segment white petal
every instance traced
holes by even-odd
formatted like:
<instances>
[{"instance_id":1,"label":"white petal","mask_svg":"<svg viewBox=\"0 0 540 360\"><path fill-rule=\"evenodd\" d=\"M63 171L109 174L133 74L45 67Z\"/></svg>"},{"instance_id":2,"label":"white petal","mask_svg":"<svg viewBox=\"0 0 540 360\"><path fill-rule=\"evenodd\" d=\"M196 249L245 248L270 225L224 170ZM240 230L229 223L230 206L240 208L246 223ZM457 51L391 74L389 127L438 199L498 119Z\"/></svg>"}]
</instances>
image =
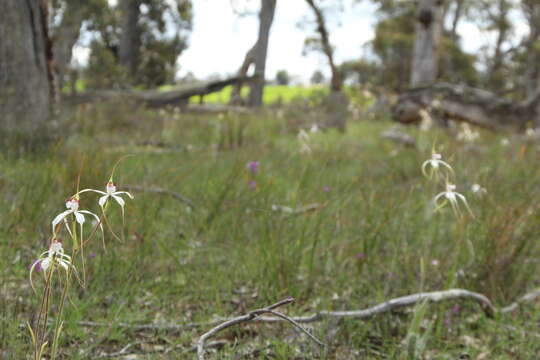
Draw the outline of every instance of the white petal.
<instances>
[{"instance_id":1,"label":"white petal","mask_svg":"<svg viewBox=\"0 0 540 360\"><path fill-rule=\"evenodd\" d=\"M46 271L49 267L51 263L51 259L52 258L48 257L44 259L43 259L40 264L41 268Z\"/></svg>"},{"instance_id":2,"label":"white petal","mask_svg":"<svg viewBox=\"0 0 540 360\"><path fill-rule=\"evenodd\" d=\"M436 195L434 199L434 200L436 204L438 200L442 197L446 195L446 192L441 192L443 193L438 193L440 194Z\"/></svg>"},{"instance_id":3,"label":"white petal","mask_svg":"<svg viewBox=\"0 0 540 360\"><path fill-rule=\"evenodd\" d=\"M101 207L103 207L105 204L109 196L107 193L106 195L99 198L98 202Z\"/></svg>"},{"instance_id":4,"label":"white petal","mask_svg":"<svg viewBox=\"0 0 540 360\"><path fill-rule=\"evenodd\" d=\"M85 189L80 191L79 190L78 194L86 192L94 192L105 195L106 194L105 192L93 189Z\"/></svg>"},{"instance_id":5,"label":"white petal","mask_svg":"<svg viewBox=\"0 0 540 360\"><path fill-rule=\"evenodd\" d=\"M125 201L120 197L115 195L111 195L117 202L121 207L124 207L125 203Z\"/></svg>"},{"instance_id":6,"label":"white petal","mask_svg":"<svg viewBox=\"0 0 540 360\"><path fill-rule=\"evenodd\" d=\"M134 199L134 196L128 192L124 191L117 191L119 192L115 192L114 195L125 194L132 199Z\"/></svg>"},{"instance_id":7,"label":"white petal","mask_svg":"<svg viewBox=\"0 0 540 360\"><path fill-rule=\"evenodd\" d=\"M66 271L68 270L68 266L65 261L61 260L58 261L58 262Z\"/></svg>"},{"instance_id":8,"label":"white petal","mask_svg":"<svg viewBox=\"0 0 540 360\"><path fill-rule=\"evenodd\" d=\"M68 210L59 214L53 219L52 224L53 230L54 232L54 229L65 217L71 213L72 213L72 210Z\"/></svg>"},{"instance_id":9,"label":"white petal","mask_svg":"<svg viewBox=\"0 0 540 360\"><path fill-rule=\"evenodd\" d=\"M76 220L81 226L85 221L84 215L80 214L84 211L76 211L75 213L74 211L75 218L76 216Z\"/></svg>"}]
</instances>

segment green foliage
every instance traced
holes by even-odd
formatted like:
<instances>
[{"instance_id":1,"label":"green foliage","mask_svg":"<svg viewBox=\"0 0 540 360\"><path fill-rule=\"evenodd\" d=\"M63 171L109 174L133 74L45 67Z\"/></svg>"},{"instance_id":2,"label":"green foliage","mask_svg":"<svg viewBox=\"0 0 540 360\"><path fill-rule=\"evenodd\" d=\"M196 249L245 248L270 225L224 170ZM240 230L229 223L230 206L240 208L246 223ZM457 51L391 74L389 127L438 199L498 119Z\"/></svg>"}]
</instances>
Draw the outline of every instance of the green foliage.
<instances>
[{"instance_id":1,"label":"green foliage","mask_svg":"<svg viewBox=\"0 0 540 360\"><path fill-rule=\"evenodd\" d=\"M401 92L409 86L409 79L415 35L415 25L416 7L414 2L383 1L379 9L381 18L375 27L375 37L372 42L372 48L379 61L374 62L363 60L343 64L344 70L349 74L354 74L358 80L366 80L373 84ZM464 82L472 86L477 85L478 77L475 67L476 56L466 53L462 50L458 39L453 39L448 33L443 33L440 45L439 55L439 78L451 82Z\"/></svg>"},{"instance_id":2,"label":"green foliage","mask_svg":"<svg viewBox=\"0 0 540 360\"><path fill-rule=\"evenodd\" d=\"M310 83L314 85L319 85L324 83L325 81L325 77L321 70L315 70L310 79Z\"/></svg>"},{"instance_id":3,"label":"green foliage","mask_svg":"<svg viewBox=\"0 0 540 360\"><path fill-rule=\"evenodd\" d=\"M279 85L289 85L290 80L290 76L287 70L279 70L276 74L276 84Z\"/></svg>"},{"instance_id":4,"label":"green foliage","mask_svg":"<svg viewBox=\"0 0 540 360\"><path fill-rule=\"evenodd\" d=\"M89 88L112 87L125 87L131 85L148 88L154 88L161 85L173 82L177 71L176 61L181 52L187 48L187 37L192 25L192 5L190 1L179 0L171 2L164 0L140 0L140 12L137 24L138 47L137 52L137 66L133 75L129 75L127 70L119 65L119 52L120 35L122 31L120 26L122 13L118 7L113 8L106 4L93 13L88 28L96 34L92 40L89 65L84 74Z\"/></svg>"}]
</instances>

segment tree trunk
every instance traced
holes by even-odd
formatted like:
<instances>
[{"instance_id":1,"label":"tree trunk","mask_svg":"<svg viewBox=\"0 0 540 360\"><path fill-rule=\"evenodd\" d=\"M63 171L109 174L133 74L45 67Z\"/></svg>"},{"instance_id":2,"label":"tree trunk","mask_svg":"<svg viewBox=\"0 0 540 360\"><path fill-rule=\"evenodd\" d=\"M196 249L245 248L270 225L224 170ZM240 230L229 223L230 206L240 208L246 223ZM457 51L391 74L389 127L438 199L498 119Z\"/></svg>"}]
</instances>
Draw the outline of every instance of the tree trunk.
<instances>
[{"instance_id":1,"label":"tree trunk","mask_svg":"<svg viewBox=\"0 0 540 360\"><path fill-rule=\"evenodd\" d=\"M438 115L450 118L454 120L467 122L477 126L493 130L524 130L531 122L540 121L540 86L536 89L535 93L523 102L517 102L499 97L495 94L487 91L465 86L441 83L426 87L412 89L401 95L395 108L393 114L396 121L409 124L419 122L421 118L420 113L422 109L432 111Z\"/></svg>"},{"instance_id":2,"label":"tree trunk","mask_svg":"<svg viewBox=\"0 0 540 360\"><path fill-rule=\"evenodd\" d=\"M59 87L60 90L65 82L66 73L72 58L72 50L79 37L81 28L86 12L86 4L82 2L72 1L66 1L66 8L63 14L61 23L56 30L53 39L53 51L55 63L55 68Z\"/></svg>"},{"instance_id":3,"label":"tree trunk","mask_svg":"<svg viewBox=\"0 0 540 360\"><path fill-rule=\"evenodd\" d=\"M43 130L50 115L52 99L51 86L52 75L49 64L47 31L46 16L46 4L36 0L3 0L0 15L0 129L2 134L0 142L5 142L13 136L21 135L32 139L43 134Z\"/></svg>"},{"instance_id":4,"label":"tree trunk","mask_svg":"<svg viewBox=\"0 0 540 360\"><path fill-rule=\"evenodd\" d=\"M120 0L120 8L122 13L121 20L121 27L122 31L119 44L119 63L126 68L131 82L136 74L139 58L139 49L140 43L138 26L140 0Z\"/></svg>"},{"instance_id":5,"label":"tree trunk","mask_svg":"<svg viewBox=\"0 0 540 360\"><path fill-rule=\"evenodd\" d=\"M452 21L452 25L450 31L450 35L453 40L456 41L458 37L457 32L457 28L462 15L464 6L464 1L466 0L456 0L456 7Z\"/></svg>"},{"instance_id":6,"label":"tree trunk","mask_svg":"<svg viewBox=\"0 0 540 360\"><path fill-rule=\"evenodd\" d=\"M507 39L510 28L507 19L509 9L509 5L506 0L498 0L498 15L494 20L495 24L497 27L497 37L492 62L487 75L487 82L488 88L493 89L504 90L500 88L504 86L505 81L501 76L500 72L503 66L503 56L502 45Z\"/></svg>"},{"instance_id":7,"label":"tree trunk","mask_svg":"<svg viewBox=\"0 0 540 360\"><path fill-rule=\"evenodd\" d=\"M535 0L524 0L523 3L524 12L529 26L529 34L526 45L527 53L525 75L525 87L527 96L532 96L537 88L540 86L540 8L540 4Z\"/></svg>"},{"instance_id":8,"label":"tree trunk","mask_svg":"<svg viewBox=\"0 0 540 360\"><path fill-rule=\"evenodd\" d=\"M255 62L255 54L257 46L256 42L251 49L247 52L245 56L244 61L237 74L237 77L246 77L249 69ZM229 102L232 105L242 105L242 100L241 91L243 86L243 82L237 82L234 86L232 90Z\"/></svg>"},{"instance_id":9,"label":"tree trunk","mask_svg":"<svg viewBox=\"0 0 540 360\"><path fill-rule=\"evenodd\" d=\"M340 73L335 63L333 56L333 49L330 43L325 21L323 14L320 8L315 4L314 0L306 0L308 4L314 12L316 18L317 26L317 32L319 33L323 52L327 58L331 71L331 91L341 91L342 87L342 78Z\"/></svg>"},{"instance_id":10,"label":"tree trunk","mask_svg":"<svg viewBox=\"0 0 540 360\"><path fill-rule=\"evenodd\" d=\"M255 80L251 83L248 104L253 107L258 107L262 105L263 92L265 81L265 71L268 45L270 30L274 16L276 4L276 0L262 0L261 9L259 16L260 21L259 26L259 34L254 53L254 58L255 70L254 75L256 76Z\"/></svg>"},{"instance_id":11,"label":"tree trunk","mask_svg":"<svg viewBox=\"0 0 540 360\"><path fill-rule=\"evenodd\" d=\"M434 83L437 77L438 71L438 49L442 31L442 25L443 0L421 0L418 7L415 41L414 45L410 83L411 88L429 85Z\"/></svg>"}]
</instances>

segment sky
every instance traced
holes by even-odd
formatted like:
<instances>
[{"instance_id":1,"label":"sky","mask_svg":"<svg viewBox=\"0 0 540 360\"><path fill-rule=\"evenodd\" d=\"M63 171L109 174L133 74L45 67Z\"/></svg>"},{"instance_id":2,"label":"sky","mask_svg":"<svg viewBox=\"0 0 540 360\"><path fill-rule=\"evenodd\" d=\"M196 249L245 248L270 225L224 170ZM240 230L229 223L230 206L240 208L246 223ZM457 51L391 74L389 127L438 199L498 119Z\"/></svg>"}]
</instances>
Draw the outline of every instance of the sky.
<instances>
[{"instance_id":1,"label":"sky","mask_svg":"<svg viewBox=\"0 0 540 360\"><path fill-rule=\"evenodd\" d=\"M253 45L256 40L258 29L258 19L257 12L260 2L256 0L192 0L194 8L193 30L189 38L189 46L178 58L179 71L177 76L181 77L190 72L198 78L202 79L214 75L226 75L235 73L240 66L248 49ZM278 0L270 36L267 63L267 79L274 79L277 71L285 68L297 82L307 82L315 70L320 70L328 76L329 71L325 58L319 53L302 54L305 37L314 33L314 26L309 23L300 28L299 24L306 19L312 20L311 11L304 0ZM374 36L374 26L377 20L376 13L376 6L369 1L361 1L353 5L353 0L345 0L343 10L327 17L331 42L335 49L335 56L337 63L367 55L369 51L366 45ZM468 52L477 52L484 45L494 41L494 33L479 29L477 25L463 20L458 28L464 50ZM516 28L514 41L529 31L525 22L516 15ZM80 45L75 48L75 58L81 65L86 63L89 50ZM251 10L252 15L240 16L232 10L231 3L239 10ZM109 0L112 4L117 1Z\"/></svg>"}]
</instances>

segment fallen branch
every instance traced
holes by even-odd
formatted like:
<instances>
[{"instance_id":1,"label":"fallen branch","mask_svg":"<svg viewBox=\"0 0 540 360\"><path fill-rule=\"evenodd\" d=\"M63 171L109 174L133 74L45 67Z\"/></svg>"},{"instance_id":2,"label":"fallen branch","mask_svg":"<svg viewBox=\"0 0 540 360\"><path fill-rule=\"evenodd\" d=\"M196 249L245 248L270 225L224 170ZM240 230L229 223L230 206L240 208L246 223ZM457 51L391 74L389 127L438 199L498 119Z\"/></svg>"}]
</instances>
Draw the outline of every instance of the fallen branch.
<instances>
[{"instance_id":1,"label":"fallen branch","mask_svg":"<svg viewBox=\"0 0 540 360\"><path fill-rule=\"evenodd\" d=\"M272 205L272 210L277 212L281 212L292 215L297 215L316 210L325 206L317 203L312 203L314 204L310 204L294 209L290 207L279 205Z\"/></svg>"},{"instance_id":2,"label":"fallen branch","mask_svg":"<svg viewBox=\"0 0 540 360\"><path fill-rule=\"evenodd\" d=\"M225 329L238 324L251 321L256 319L263 314L270 314L275 316L282 321L288 321L307 335L320 346L324 346L324 344L307 331L302 326L292 319L274 310L279 307L292 303L294 299L290 297L267 307L252 311L245 315L233 318L218 325L202 335L197 342L197 355L199 360L204 360L205 356L204 357L205 351L204 349L205 345L205 341L217 334L219 332Z\"/></svg>"},{"instance_id":3,"label":"fallen branch","mask_svg":"<svg viewBox=\"0 0 540 360\"><path fill-rule=\"evenodd\" d=\"M507 306L502 308L500 311L504 314L504 313L508 313L516 310L523 303L530 302L534 300L539 297L540 297L540 288L538 288L524 295L514 302Z\"/></svg>"},{"instance_id":4,"label":"fallen branch","mask_svg":"<svg viewBox=\"0 0 540 360\"><path fill-rule=\"evenodd\" d=\"M437 302L459 299L470 299L480 303L487 317L493 317L497 310L492 304L490 300L484 295L466 290L460 289L450 289L450 290L421 293L395 298L387 301L367 309L363 310L341 311L322 311L315 314L302 317L293 317L292 319L299 323L310 323L328 319L339 319L343 318L356 319L367 319L379 314L399 308L412 306L424 301ZM261 317L258 321L271 322L282 321L277 319L268 317Z\"/></svg>"},{"instance_id":5,"label":"fallen branch","mask_svg":"<svg viewBox=\"0 0 540 360\"><path fill-rule=\"evenodd\" d=\"M157 187L150 187L135 185L124 185L123 188L132 191L150 192L164 195L168 195L189 206L190 208L195 209L195 206L192 200L176 192L161 188Z\"/></svg>"},{"instance_id":6,"label":"fallen branch","mask_svg":"<svg viewBox=\"0 0 540 360\"><path fill-rule=\"evenodd\" d=\"M142 104L153 108L171 106L177 106L186 107L190 98L194 96L202 96L222 90L226 86L233 85L239 82L247 82L256 80L256 76L234 76L227 79L186 85L167 91L150 90L146 91L122 90L110 90L90 91L67 96L64 97L64 102L74 105L104 101L125 99L130 100L136 104Z\"/></svg>"},{"instance_id":7,"label":"fallen branch","mask_svg":"<svg viewBox=\"0 0 540 360\"><path fill-rule=\"evenodd\" d=\"M520 298L506 307L500 308L494 307L489 299L484 295L466 290L458 289L421 293L395 298L384 302L367 309L362 310L342 311L323 311L310 315L299 317L289 317L287 318L298 323L310 323L320 321L331 318L335 319L348 318L361 320L370 318L376 315L391 311L400 308L413 306L423 301L439 302L448 300L469 299L476 301L483 307L484 311L488 317L493 317L494 314L499 313L505 314L514 311L525 303L530 302L540 297L540 287L520 297ZM217 325L238 318L219 318L212 321L195 323L173 324L135 324L122 322L114 324L114 327L138 331L152 330L156 331L181 331ZM89 321L82 321L77 324L87 327L99 327L110 326L110 323L95 322ZM284 320L271 317L263 317L259 316L251 320L255 322L278 322Z\"/></svg>"},{"instance_id":8,"label":"fallen branch","mask_svg":"<svg viewBox=\"0 0 540 360\"><path fill-rule=\"evenodd\" d=\"M540 88L525 101L517 102L497 95L488 91L471 87L446 83L437 83L431 86L411 89L401 94L393 110L394 119L399 122L407 124L420 122L421 118L420 111L424 109L436 110L439 114L457 121L463 121L473 125L492 130L506 130L513 129L524 130L529 122L540 121L540 109L538 105L540 101Z\"/></svg>"}]
</instances>

